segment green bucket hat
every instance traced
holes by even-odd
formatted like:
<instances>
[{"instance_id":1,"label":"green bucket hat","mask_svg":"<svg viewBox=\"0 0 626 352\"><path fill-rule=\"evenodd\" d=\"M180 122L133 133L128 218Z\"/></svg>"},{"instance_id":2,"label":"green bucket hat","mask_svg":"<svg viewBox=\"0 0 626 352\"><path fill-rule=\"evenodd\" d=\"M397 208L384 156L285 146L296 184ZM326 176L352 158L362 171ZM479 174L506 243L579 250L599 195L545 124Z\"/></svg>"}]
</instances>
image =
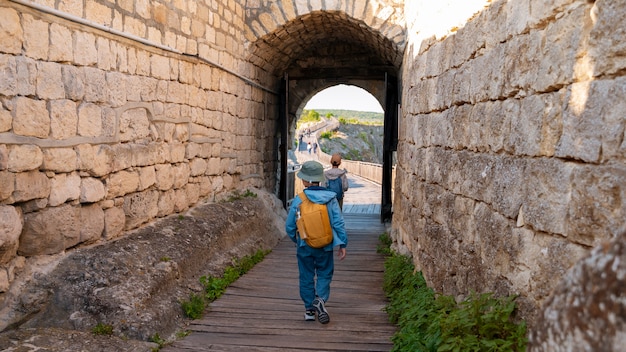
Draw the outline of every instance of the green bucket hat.
<instances>
[{"instance_id":1,"label":"green bucket hat","mask_svg":"<svg viewBox=\"0 0 626 352\"><path fill-rule=\"evenodd\" d=\"M296 176L301 179L308 182L313 183L320 182L324 181L324 173L323 166L319 162L311 160L303 163L301 169L297 172Z\"/></svg>"}]
</instances>

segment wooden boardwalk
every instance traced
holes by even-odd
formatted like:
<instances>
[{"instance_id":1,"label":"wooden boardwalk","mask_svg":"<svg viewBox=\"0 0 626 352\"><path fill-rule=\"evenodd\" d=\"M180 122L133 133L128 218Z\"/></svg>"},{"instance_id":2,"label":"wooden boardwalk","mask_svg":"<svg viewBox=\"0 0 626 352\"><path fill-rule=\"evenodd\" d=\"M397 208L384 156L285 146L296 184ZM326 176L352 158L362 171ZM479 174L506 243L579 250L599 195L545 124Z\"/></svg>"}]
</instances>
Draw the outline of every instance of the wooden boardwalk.
<instances>
[{"instance_id":1,"label":"wooden boardwalk","mask_svg":"<svg viewBox=\"0 0 626 352\"><path fill-rule=\"evenodd\" d=\"M379 237L385 230L375 206L371 206L367 197L377 191L370 189L377 187L380 196L380 187L357 179L350 179L356 185L363 182L361 192L351 192L344 205L344 216L349 239L346 260L335 262L335 272L329 301L326 305L332 320L326 325L304 321L304 307L299 297L298 274L294 244L287 238L283 239L263 261L229 287L224 295L212 303L202 319L194 321L189 328L192 334L162 349L167 352L200 351L240 351L263 352L286 351L389 351L392 347L390 340L396 328L389 323L384 308L386 302L382 288L384 257L376 252ZM358 195L363 196L360 204Z\"/></svg>"}]
</instances>

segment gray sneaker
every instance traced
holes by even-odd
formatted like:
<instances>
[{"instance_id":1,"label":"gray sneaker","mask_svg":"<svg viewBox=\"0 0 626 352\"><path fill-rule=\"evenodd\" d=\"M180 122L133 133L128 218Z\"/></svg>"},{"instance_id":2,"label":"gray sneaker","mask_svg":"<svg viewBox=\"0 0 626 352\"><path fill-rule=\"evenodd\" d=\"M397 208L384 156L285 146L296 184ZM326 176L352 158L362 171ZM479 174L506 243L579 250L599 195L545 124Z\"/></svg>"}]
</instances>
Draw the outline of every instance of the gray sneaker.
<instances>
[{"instance_id":1,"label":"gray sneaker","mask_svg":"<svg viewBox=\"0 0 626 352\"><path fill-rule=\"evenodd\" d=\"M320 298L319 297L315 298L312 304L315 308L317 312L317 319L321 324L325 324L329 323L330 319L329 315L324 305L324 301Z\"/></svg>"},{"instance_id":2,"label":"gray sneaker","mask_svg":"<svg viewBox=\"0 0 626 352\"><path fill-rule=\"evenodd\" d=\"M316 319L315 314L315 310L307 310L305 313L304 317L305 321L315 321Z\"/></svg>"}]
</instances>

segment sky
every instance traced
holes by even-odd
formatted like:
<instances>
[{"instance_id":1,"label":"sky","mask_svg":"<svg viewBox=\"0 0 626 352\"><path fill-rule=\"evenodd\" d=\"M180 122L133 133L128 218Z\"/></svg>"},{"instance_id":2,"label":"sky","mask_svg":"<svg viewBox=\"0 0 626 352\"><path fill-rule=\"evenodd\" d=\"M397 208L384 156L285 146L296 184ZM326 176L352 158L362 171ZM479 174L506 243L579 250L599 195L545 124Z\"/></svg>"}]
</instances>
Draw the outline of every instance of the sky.
<instances>
[{"instance_id":1,"label":"sky","mask_svg":"<svg viewBox=\"0 0 626 352\"><path fill-rule=\"evenodd\" d=\"M382 113L383 110L378 101L369 93L365 90L359 87L340 84L326 89L313 96L307 103L304 109L308 110L323 109L336 109L360 111L377 112Z\"/></svg>"}]
</instances>

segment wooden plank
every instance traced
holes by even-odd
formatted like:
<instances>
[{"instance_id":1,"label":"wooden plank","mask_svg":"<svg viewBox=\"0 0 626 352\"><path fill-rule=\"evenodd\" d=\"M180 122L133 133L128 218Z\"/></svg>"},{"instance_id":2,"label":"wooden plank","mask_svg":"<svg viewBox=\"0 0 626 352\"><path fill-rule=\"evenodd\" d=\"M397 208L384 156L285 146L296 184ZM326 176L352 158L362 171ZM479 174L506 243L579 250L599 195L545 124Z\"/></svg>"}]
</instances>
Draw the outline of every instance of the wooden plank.
<instances>
[{"instance_id":1,"label":"wooden plank","mask_svg":"<svg viewBox=\"0 0 626 352\"><path fill-rule=\"evenodd\" d=\"M389 321L384 309L386 301L382 288L384 258L376 252L378 236L386 230L379 220L380 204L371 204L371 199L380 199L380 190L362 191L371 183L362 183L358 192L347 193L344 209L344 217L349 239L347 258L343 261L335 260L335 272L331 286L331 296L327 305L331 318L330 323L325 325L314 322L307 322L303 320L304 307L299 295L298 273L295 246L289 238L284 238L263 261L230 286L222 297L211 304L202 318L189 324L190 335L160 350L167 352L200 351L240 351L263 352L291 351L390 351L393 346L390 339L396 329ZM358 196L362 192L368 201L359 203Z\"/></svg>"}]
</instances>

